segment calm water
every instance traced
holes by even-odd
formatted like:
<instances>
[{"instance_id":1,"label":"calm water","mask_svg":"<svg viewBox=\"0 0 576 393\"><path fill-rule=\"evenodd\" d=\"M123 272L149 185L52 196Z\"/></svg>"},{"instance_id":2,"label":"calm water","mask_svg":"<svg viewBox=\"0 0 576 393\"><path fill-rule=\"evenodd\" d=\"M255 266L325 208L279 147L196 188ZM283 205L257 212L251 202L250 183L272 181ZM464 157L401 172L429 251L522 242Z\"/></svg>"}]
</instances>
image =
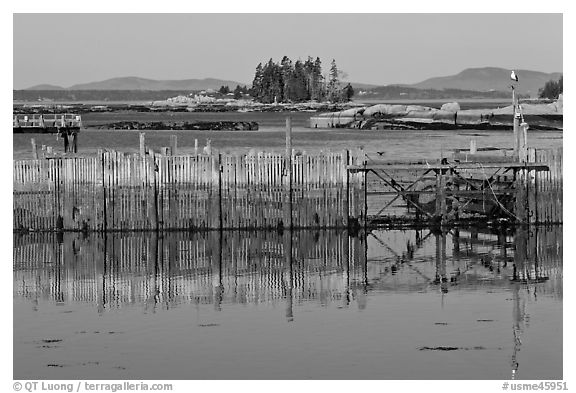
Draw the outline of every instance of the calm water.
<instances>
[{"instance_id":1,"label":"calm water","mask_svg":"<svg viewBox=\"0 0 576 393\"><path fill-rule=\"evenodd\" d=\"M324 150L340 151L346 149L362 148L368 153L380 158L391 159L439 158L441 153L457 148L469 148L471 139L476 139L477 147L513 147L512 131L384 131L337 129L318 130L308 128L308 120L313 113L290 113L293 118L293 147L297 149L310 152ZM178 148L181 153L193 153L196 138L200 149L206 144L207 139L211 139L213 149L222 152L245 153L251 149L259 149L269 151L283 151L285 146L285 113L259 113L253 112L243 113L230 112L224 113L121 113L83 115L85 126L89 127L106 122L130 120L149 121L213 121L222 120L255 121L260 124L260 131L146 131L146 142L153 149L159 152L161 147L170 145L170 135L178 135ZM79 153L92 154L99 148L114 149L124 151L137 152L139 144L139 131L103 131L90 128L81 132L79 139ZM13 155L14 159L31 158L31 147L30 138L35 137L38 146L44 145L53 146L56 151L63 151L63 142L54 135L15 134L13 138ZM539 148L550 148L562 146L562 131L529 131L529 146ZM376 152L384 153L377 156Z\"/></svg>"},{"instance_id":2,"label":"calm water","mask_svg":"<svg viewBox=\"0 0 576 393\"><path fill-rule=\"evenodd\" d=\"M266 232L173 233L158 237L152 234L64 235L46 234L14 235L13 295L14 309L14 379L478 379L562 379L562 226L514 233L492 233L460 228L444 234L425 231L374 231L366 237L349 237L346 232L299 232L279 234Z\"/></svg>"}]
</instances>

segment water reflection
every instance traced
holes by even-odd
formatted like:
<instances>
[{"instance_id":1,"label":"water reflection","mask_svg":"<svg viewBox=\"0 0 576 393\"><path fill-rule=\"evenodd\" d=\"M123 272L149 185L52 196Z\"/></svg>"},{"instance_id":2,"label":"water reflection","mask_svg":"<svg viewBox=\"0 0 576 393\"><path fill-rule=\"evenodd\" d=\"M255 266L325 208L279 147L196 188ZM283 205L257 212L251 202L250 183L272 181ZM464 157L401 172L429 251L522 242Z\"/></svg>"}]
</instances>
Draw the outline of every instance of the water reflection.
<instances>
[{"instance_id":1,"label":"water reflection","mask_svg":"<svg viewBox=\"0 0 576 393\"><path fill-rule=\"evenodd\" d=\"M445 379L562 378L562 227L554 227L508 232L461 228L444 231L374 231L351 238L346 231L254 232L165 233L159 236L150 233L87 235L79 233L14 235L13 295L14 299L14 377L21 379L55 378L114 379L377 379Z\"/></svg>"},{"instance_id":2,"label":"water reflection","mask_svg":"<svg viewBox=\"0 0 576 393\"><path fill-rule=\"evenodd\" d=\"M443 232L421 231L373 231L366 236L349 237L347 232L319 232L303 231L280 234L269 232L224 232L152 234L130 234L84 235L79 233L14 235L14 296L37 301L42 300L58 303L83 302L94 304L99 312L122 307L139 307L148 312L171 309L182 304L213 304L215 310L220 310L223 304L285 303L285 318L290 321L295 317L293 308L308 301L324 306L335 303L342 307L354 305L360 309L368 307L368 296L371 292L438 291L446 295L455 290L497 287L528 290L533 297L548 296L562 300L562 240L561 227L520 230L515 233L479 232L473 229L453 229Z\"/></svg>"}]
</instances>

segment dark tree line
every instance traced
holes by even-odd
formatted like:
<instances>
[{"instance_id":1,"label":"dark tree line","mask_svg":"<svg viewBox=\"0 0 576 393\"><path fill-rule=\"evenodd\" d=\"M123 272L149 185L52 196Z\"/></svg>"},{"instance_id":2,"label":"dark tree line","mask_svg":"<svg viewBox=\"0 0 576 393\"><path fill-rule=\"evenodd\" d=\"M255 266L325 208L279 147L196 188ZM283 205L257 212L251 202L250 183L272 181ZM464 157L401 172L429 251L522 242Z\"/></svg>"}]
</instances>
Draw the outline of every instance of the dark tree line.
<instances>
[{"instance_id":1,"label":"dark tree line","mask_svg":"<svg viewBox=\"0 0 576 393\"><path fill-rule=\"evenodd\" d=\"M539 98L556 99L560 96L559 95L563 93L563 77L562 75L558 81L551 80L547 82L543 88L539 89Z\"/></svg>"},{"instance_id":2,"label":"dark tree line","mask_svg":"<svg viewBox=\"0 0 576 393\"><path fill-rule=\"evenodd\" d=\"M305 61L298 60L294 63L285 55L280 62L276 63L271 59L265 64L260 63L256 68L251 93L254 99L263 103L284 102L322 101L341 102L350 100L354 93L353 89L350 84L343 88L338 78L339 72L335 60L332 60L330 72L328 78L323 77L321 62L319 58L314 59L310 57Z\"/></svg>"},{"instance_id":3,"label":"dark tree line","mask_svg":"<svg viewBox=\"0 0 576 393\"><path fill-rule=\"evenodd\" d=\"M234 99L238 99L242 98L244 94L249 94L251 90L246 87L248 86L243 86L237 85L235 89L232 92L234 96ZM227 86L221 86L219 90L218 91L219 93L225 95L231 92L230 88L226 85Z\"/></svg>"}]
</instances>

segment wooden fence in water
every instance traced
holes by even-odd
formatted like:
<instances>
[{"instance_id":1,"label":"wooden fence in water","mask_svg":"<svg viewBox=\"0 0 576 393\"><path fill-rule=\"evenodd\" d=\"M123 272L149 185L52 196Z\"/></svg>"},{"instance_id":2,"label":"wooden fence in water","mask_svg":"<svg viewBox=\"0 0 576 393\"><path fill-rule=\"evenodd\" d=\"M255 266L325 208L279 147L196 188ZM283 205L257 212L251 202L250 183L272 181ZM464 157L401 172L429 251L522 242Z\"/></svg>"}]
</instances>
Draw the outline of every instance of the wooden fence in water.
<instances>
[{"instance_id":1,"label":"wooden fence in water","mask_svg":"<svg viewBox=\"0 0 576 393\"><path fill-rule=\"evenodd\" d=\"M524 182L526 186L524 197L527 201L526 206L527 206L526 221L532 224L555 224L563 222L563 149L557 149L542 150L536 149L528 149L528 162L545 164L549 167L548 171L532 173L529 179L530 181Z\"/></svg>"},{"instance_id":2,"label":"wooden fence in water","mask_svg":"<svg viewBox=\"0 0 576 393\"><path fill-rule=\"evenodd\" d=\"M166 156L157 155L137 156L112 151L99 154L95 157L77 157L14 161L14 229L51 230L183 230L208 229L307 228L348 227L348 213L359 214L362 174L349 175L347 165L358 160L347 151L314 155L292 155L288 161L283 155L264 153L240 156L226 155Z\"/></svg>"},{"instance_id":3,"label":"wooden fence in water","mask_svg":"<svg viewBox=\"0 0 576 393\"><path fill-rule=\"evenodd\" d=\"M354 167L366 168L366 158L362 153L352 154L348 151L310 155L293 154L289 157L268 153L249 155L207 155L175 156L150 154L143 156L111 151L88 157L60 157L47 159L14 161L14 175L13 230L45 230L112 231L299 228L344 228L365 223L370 215L366 183L366 172L349 170ZM513 201L512 213L517 222L532 224L562 224L562 150L528 150L528 163L546 165L550 170L524 170L522 164L515 163L513 179L507 180L506 197ZM406 192L421 173L405 179L407 188L398 187L398 182L393 183L389 199L401 201L401 205L380 210L380 216L401 214L418 223L419 218L406 214ZM492 187L499 177L488 179L483 169L474 182L487 183L488 187L474 191L482 213L491 201L500 204ZM449 202L442 182L432 181L432 189L412 192L424 194L442 206ZM470 210L470 200L463 205ZM411 173L408 163L404 172ZM465 183L472 184L467 177Z\"/></svg>"}]
</instances>

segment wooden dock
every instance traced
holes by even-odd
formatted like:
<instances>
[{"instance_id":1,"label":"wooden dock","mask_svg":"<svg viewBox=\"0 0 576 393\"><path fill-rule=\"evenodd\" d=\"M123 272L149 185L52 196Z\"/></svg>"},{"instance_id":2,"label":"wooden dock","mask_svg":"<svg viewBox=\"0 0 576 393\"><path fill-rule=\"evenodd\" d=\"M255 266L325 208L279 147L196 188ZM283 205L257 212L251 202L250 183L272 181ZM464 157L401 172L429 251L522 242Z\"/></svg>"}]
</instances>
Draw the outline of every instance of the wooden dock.
<instances>
[{"instance_id":1,"label":"wooden dock","mask_svg":"<svg viewBox=\"0 0 576 393\"><path fill-rule=\"evenodd\" d=\"M296 154L282 155L262 152L252 155L171 155L171 148L166 148L163 155L143 151L140 155L110 151L87 157L75 155L40 159L13 161L13 229L21 231L143 231L237 229L346 228L359 228L383 225L392 226L500 222L515 224L562 224L562 151L529 150L529 162L487 163L444 161L437 163L397 163L371 162L362 151L329 152L320 154Z\"/></svg>"},{"instance_id":2,"label":"wooden dock","mask_svg":"<svg viewBox=\"0 0 576 393\"><path fill-rule=\"evenodd\" d=\"M68 133L81 131L82 123L81 116L76 114L17 114L13 116L13 133L59 133L66 132Z\"/></svg>"}]
</instances>

